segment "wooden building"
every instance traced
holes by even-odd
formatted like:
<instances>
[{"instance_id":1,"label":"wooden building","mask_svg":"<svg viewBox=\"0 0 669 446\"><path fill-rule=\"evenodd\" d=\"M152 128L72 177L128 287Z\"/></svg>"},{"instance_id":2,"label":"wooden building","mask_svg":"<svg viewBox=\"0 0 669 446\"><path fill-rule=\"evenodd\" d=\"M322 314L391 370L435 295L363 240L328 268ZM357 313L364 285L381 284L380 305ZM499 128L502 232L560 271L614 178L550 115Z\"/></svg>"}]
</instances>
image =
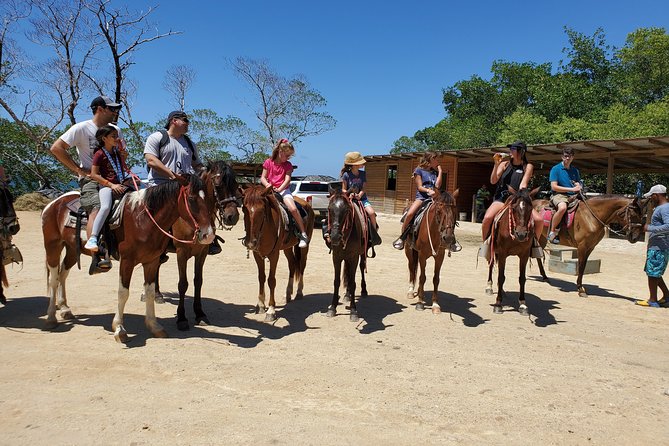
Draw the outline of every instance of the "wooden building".
<instances>
[{"instance_id":1,"label":"wooden building","mask_svg":"<svg viewBox=\"0 0 669 446\"><path fill-rule=\"evenodd\" d=\"M574 166L578 167L582 174L599 173L607 175L607 194L612 192L613 176L617 173L669 173L669 136L609 140L581 141L528 146L527 158L535 167L535 174L548 174L551 167L561 161L562 147L572 147L575 152ZM414 199L416 190L412 175L414 169L418 166L422 153L404 153L406 154L365 156L367 176L367 194L372 204L379 212L398 214ZM473 196L483 183L489 184L490 173L493 166L492 155L499 152L509 152L505 146L458 150L447 150L438 152L444 176L442 187L451 192L460 189L457 201L459 212L467 214L466 219L472 219Z\"/></svg>"}]
</instances>

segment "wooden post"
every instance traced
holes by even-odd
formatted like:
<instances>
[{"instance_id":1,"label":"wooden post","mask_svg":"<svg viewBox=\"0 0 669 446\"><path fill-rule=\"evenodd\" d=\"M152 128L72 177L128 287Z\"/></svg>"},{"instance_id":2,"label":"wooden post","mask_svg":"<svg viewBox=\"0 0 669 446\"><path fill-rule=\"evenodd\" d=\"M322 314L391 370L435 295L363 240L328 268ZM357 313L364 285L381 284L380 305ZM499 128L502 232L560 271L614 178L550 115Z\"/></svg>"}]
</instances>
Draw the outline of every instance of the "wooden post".
<instances>
[{"instance_id":1,"label":"wooden post","mask_svg":"<svg viewBox=\"0 0 669 446\"><path fill-rule=\"evenodd\" d=\"M614 158L612 153L608 153L607 176L606 194L612 194L613 181L614 169ZM608 238L610 236L608 228L605 228L605 237Z\"/></svg>"}]
</instances>

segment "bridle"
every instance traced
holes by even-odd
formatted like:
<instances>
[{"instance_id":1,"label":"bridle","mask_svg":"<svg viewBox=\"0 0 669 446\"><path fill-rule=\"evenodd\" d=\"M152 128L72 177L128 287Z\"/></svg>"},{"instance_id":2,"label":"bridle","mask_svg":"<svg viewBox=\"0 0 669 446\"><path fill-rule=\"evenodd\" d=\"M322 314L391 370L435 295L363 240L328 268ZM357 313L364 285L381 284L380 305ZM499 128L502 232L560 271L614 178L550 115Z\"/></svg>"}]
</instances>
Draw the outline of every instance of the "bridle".
<instances>
[{"instance_id":1,"label":"bridle","mask_svg":"<svg viewBox=\"0 0 669 446\"><path fill-rule=\"evenodd\" d=\"M529 202L529 217L526 224L521 227L516 220L514 210L514 201L520 201L520 198L513 198L509 204L508 208L508 216L509 234L512 240L516 241L516 232L518 228L525 228L529 235L531 234L534 228L534 220L532 217L532 208L531 199Z\"/></svg>"},{"instance_id":2,"label":"bridle","mask_svg":"<svg viewBox=\"0 0 669 446\"><path fill-rule=\"evenodd\" d=\"M627 238L631 243L632 230L643 226L643 223L633 223L631 218L632 208L634 203L634 199L624 207L623 220L625 224L620 231L615 230L609 225L601 220L590 207L586 198L580 191L579 193L581 198L586 207L594 218L605 228L619 236ZM646 215L641 215L640 220L642 221L646 219ZM620 214L619 210L616 214Z\"/></svg>"},{"instance_id":3,"label":"bridle","mask_svg":"<svg viewBox=\"0 0 669 446\"><path fill-rule=\"evenodd\" d=\"M222 173L217 173L210 176L210 180L212 183L215 202L217 210L216 220L218 221L219 227L229 231L234 227L231 225L227 227L224 223L224 213L225 209L230 203L234 203L236 207L242 205L240 198L229 191L227 187L225 188L227 197L221 198L218 190L220 185L224 184L222 181L218 186L215 180L222 177Z\"/></svg>"},{"instance_id":4,"label":"bridle","mask_svg":"<svg viewBox=\"0 0 669 446\"><path fill-rule=\"evenodd\" d=\"M330 199L330 205L335 198L342 197L347 207L344 214L344 218L342 224L338 221L333 225L333 220L332 209L328 205L328 233L332 236L332 228L334 228L341 232L342 236L342 246L344 250L351 235L354 224L355 212L351 197L347 195L333 195Z\"/></svg>"},{"instance_id":5,"label":"bridle","mask_svg":"<svg viewBox=\"0 0 669 446\"><path fill-rule=\"evenodd\" d=\"M198 236L200 232L200 227L192 213L188 202L189 196L190 186L182 185L180 188L179 196L177 200L177 204L182 197L188 214L194 227L194 234L192 240L182 240L175 237L171 234L163 229L161 227L156 221L149 210L144 203L145 210L147 214L151 220L162 233L175 241L187 244L195 244L197 240Z\"/></svg>"},{"instance_id":6,"label":"bridle","mask_svg":"<svg viewBox=\"0 0 669 446\"><path fill-rule=\"evenodd\" d=\"M437 218L437 228L440 235L439 247L442 247L442 243L443 237L440 237L442 233L450 230L454 231L459 224L453 217L453 224L445 223L447 216L447 207L455 208L455 204L449 204L443 201L433 201L428 205L429 207L425 212L426 226L427 224L428 239L433 257L437 255L431 235L430 211L434 210L434 218ZM455 216L455 211L452 211L452 215Z\"/></svg>"},{"instance_id":7,"label":"bridle","mask_svg":"<svg viewBox=\"0 0 669 446\"><path fill-rule=\"evenodd\" d=\"M264 216L261 220L258 231L256 231L257 234L255 247L253 251L257 252L261 245L261 238L263 234L263 230L265 222L273 218L271 211L272 205L270 202L271 198L268 196L264 197L256 198L253 199L262 203ZM279 221L277 225L277 233L274 242L273 246L269 252L273 252L278 242L280 237L281 224L280 220L281 218L279 215ZM248 209L249 205L248 207L245 203L244 207ZM248 249L247 251L247 259L248 257ZM245 209L245 213L247 212Z\"/></svg>"}]
</instances>

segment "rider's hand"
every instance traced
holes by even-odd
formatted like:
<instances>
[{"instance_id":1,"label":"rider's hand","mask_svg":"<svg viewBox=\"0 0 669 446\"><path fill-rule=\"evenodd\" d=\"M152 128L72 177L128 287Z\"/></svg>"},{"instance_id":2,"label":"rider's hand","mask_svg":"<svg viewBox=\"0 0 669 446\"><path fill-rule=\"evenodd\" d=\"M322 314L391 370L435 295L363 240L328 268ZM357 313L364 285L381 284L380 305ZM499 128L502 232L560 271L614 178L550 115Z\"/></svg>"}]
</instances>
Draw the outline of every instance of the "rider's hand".
<instances>
[{"instance_id":1,"label":"rider's hand","mask_svg":"<svg viewBox=\"0 0 669 446\"><path fill-rule=\"evenodd\" d=\"M442 171L442 166L440 165L437 166L437 171L441 173Z\"/></svg>"},{"instance_id":2,"label":"rider's hand","mask_svg":"<svg viewBox=\"0 0 669 446\"><path fill-rule=\"evenodd\" d=\"M573 186L575 187L571 190L574 192L578 192L582 190L582 187L580 183L577 183Z\"/></svg>"},{"instance_id":3,"label":"rider's hand","mask_svg":"<svg viewBox=\"0 0 669 446\"><path fill-rule=\"evenodd\" d=\"M428 192L427 193L429 197L431 197L435 195L435 190L433 189L428 189Z\"/></svg>"}]
</instances>

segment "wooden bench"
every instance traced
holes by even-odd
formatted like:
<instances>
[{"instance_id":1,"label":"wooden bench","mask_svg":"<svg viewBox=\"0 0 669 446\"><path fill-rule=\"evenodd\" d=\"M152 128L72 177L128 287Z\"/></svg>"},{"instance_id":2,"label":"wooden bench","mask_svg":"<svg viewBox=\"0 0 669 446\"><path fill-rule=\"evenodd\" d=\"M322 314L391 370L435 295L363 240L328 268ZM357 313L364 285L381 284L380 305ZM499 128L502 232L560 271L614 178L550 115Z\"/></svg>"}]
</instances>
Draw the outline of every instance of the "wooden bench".
<instances>
[{"instance_id":1,"label":"wooden bench","mask_svg":"<svg viewBox=\"0 0 669 446\"><path fill-rule=\"evenodd\" d=\"M548 267L548 271L577 276L578 274L578 266L577 249L572 247L555 246L549 248ZM601 260L589 258L585 266L584 274L600 273Z\"/></svg>"}]
</instances>

